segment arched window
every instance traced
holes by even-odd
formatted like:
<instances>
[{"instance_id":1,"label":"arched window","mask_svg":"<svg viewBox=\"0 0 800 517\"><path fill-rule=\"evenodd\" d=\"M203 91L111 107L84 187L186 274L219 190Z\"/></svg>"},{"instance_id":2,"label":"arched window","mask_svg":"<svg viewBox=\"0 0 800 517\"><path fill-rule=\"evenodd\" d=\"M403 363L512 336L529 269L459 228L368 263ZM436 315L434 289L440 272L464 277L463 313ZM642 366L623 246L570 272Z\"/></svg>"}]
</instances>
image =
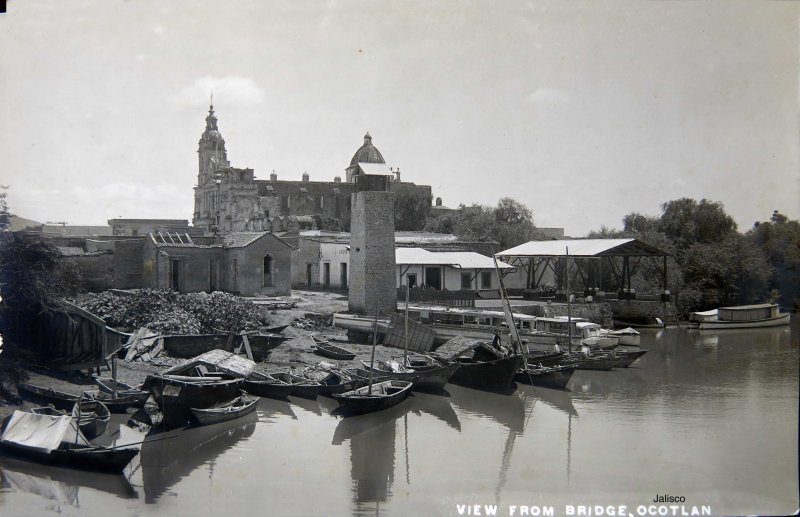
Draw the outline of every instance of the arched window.
<instances>
[{"instance_id":1,"label":"arched window","mask_svg":"<svg viewBox=\"0 0 800 517\"><path fill-rule=\"evenodd\" d=\"M263 260L263 287L270 287L273 285L272 276L272 258L270 255L266 255Z\"/></svg>"}]
</instances>

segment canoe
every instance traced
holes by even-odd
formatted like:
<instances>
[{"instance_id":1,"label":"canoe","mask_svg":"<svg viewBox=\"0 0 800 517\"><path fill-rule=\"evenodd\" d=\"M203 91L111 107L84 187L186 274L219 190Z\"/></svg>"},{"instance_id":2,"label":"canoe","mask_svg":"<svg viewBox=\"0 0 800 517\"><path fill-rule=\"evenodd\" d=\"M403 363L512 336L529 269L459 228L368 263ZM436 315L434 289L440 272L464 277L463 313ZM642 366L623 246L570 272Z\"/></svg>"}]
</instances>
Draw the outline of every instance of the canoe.
<instances>
[{"instance_id":1,"label":"canoe","mask_svg":"<svg viewBox=\"0 0 800 517\"><path fill-rule=\"evenodd\" d=\"M617 350L611 357L615 357L617 360L614 367L628 367L640 358L647 353L647 350L631 351L621 351Z\"/></svg>"},{"instance_id":2,"label":"canoe","mask_svg":"<svg viewBox=\"0 0 800 517\"><path fill-rule=\"evenodd\" d=\"M236 419L251 413L255 410L259 399L242 395L233 400L215 405L208 408L191 408L192 415L199 425L211 425Z\"/></svg>"},{"instance_id":3,"label":"canoe","mask_svg":"<svg viewBox=\"0 0 800 517\"><path fill-rule=\"evenodd\" d=\"M110 420L110 412L107 406L98 400L83 397L73 407L71 415L78 424L81 431L87 438L91 439L104 434Z\"/></svg>"},{"instance_id":4,"label":"canoe","mask_svg":"<svg viewBox=\"0 0 800 517\"><path fill-rule=\"evenodd\" d=\"M336 360L351 360L355 358L356 354L350 351L332 344L320 342L314 340L316 346L314 353L323 357Z\"/></svg>"},{"instance_id":5,"label":"canoe","mask_svg":"<svg viewBox=\"0 0 800 517\"><path fill-rule=\"evenodd\" d=\"M514 389L514 376L523 363L522 357L516 355L492 360L479 360L472 358L457 357L455 362L460 366L452 377L450 382L466 387L503 393L512 393Z\"/></svg>"},{"instance_id":6,"label":"canoe","mask_svg":"<svg viewBox=\"0 0 800 517\"><path fill-rule=\"evenodd\" d=\"M289 372L277 372L275 373L269 373L269 375L276 379L284 382L292 386L291 395L309 399L315 399L322 389L320 383L294 374Z\"/></svg>"},{"instance_id":7,"label":"canoe","mask_svg":"<svg viewBox=\"0 0 800 517\"><path fill-rule=\"evenodd\" d=\"M120 473L140 451L139 445L111 448L91 445L79 429L76 421L70 415L45 415L16 410L12 414L0 438L0 447L4 454L11 454L42 463L78 469L112 473Z\"/></svg>"},{"instance_id":8,"label":"canoe","mask_svg":"<svg viewBox=\"0 0 800 517\"><path fill-rule=\"evenodd\" d=\"M244 379L224 379L217 377L187 377L168 375L148 375L143 384L143 388L150 390L154 400L161 410L163 417L162 422L167 429L186 426L191 418L191 408L207 408L219 403L233 399L239 395Z\"/></svg>"},{"instance_id":9,"label":"canoe","mask_svg":"<svg viewBox=\"0 0 800 517\"><path fill-rule=\"evenodd\" d=\"M364 414L390 408L402 402L411 392L412 382L397 380L387 380L339 394L334 394L333 398L339 403L340 410L349 414Z\"/></svg>"},{"instance_id":10,"label":"canoe","mask_svg":"<svg viewBox=\"0 0 800 517\"><path fill-rule=\"evenodd\" d=\"M584 370L610 371L617 363L616 359L609 355L601 355L585 357L576 352L565 360L562 364L567 365L573 365L577 368L575 369Z\"/></svg>"},{"instance_id":11,"label":"canoe","mask_svg":"<svg viewBox=\"0 0 800 517\"><path fill-rule=\"evenodd\" d=\"M74 394L62 392L51 388L47 388L25 383L19 383L17 387L19 395L26 399L51 405L58 409L66 411L70 411L78 400L79 396Z\"/></svg>"},{"instance_id":12,"label":"canoe","mask_svg":"<svg viewBox=\"0 0 800 517\"><path fill-rule=\"evenodd\" d=\"M521 369L515 375L514 380L519 383L530 384L537 386L561 389L565 389L573 374L576 368L574 365L544 366L535 366L529 365L527 370Z\"/></svg>"},{"instance_id":13,"label":"canoe","mask_svg":"<svg viewBox=\"0 0 800 517\"><path fill-rule=\"evenodd\" d=\"M244 391L252 395L284 400L291 394L294 387L292 384L275 378L270 375L263 374L258 372L254 372L244 379Z\"/></svg>"}]
</instances>

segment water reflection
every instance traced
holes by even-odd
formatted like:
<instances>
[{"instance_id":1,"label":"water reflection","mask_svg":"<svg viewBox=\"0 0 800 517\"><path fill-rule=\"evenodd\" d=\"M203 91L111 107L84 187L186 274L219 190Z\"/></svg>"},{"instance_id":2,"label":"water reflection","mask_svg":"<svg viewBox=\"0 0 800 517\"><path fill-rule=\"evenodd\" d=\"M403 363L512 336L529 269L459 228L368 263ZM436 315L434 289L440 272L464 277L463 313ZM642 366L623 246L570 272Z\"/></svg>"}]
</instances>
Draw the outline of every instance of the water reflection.
<instances>
[{"instance_id":1,"label":"water reflection","mask_svg":"<svg viewBox=\"0 0 800 517\"><path fill-rule=\"evenodd\" d=\"M154 441L144 444L140 453L140 459L146 503L153 503L172 486L202 465L210 463L209 481L213 481L213 463L216 457L232 447L239 441L252 435L255 430L258 417L255 412L234 421L171 432L160 440L158 434L151 437Z\"/></svg>"},{"instance_id":2,"label":"water reflection","mask_svg":"<svg viewBox=\"0 0 800 517\"><path fill-rule=\"evenodd\" d=\"M260 398L257 408L257 413L259 417L259 421L270 422L274 422L283 416L287 416L294 420L298 418L294 411L290 402L285 400L280 400L268 398Z\"/></svg>"},{"instance_id":3,"label":"water reflection","mask_svg":"<svg viewBox=\"0 0 800 517\"><path fill-rule=\"evenodd\" d=\"M572 402L572 396L570 392L565 390L553 389L527 385L519 385L518 389L533 400L539 400L543 402L547 405L568 415L577 417L578 413Z\"/></svg>"},{"instance_id":4,"label":"water reflection","mask_svg":"<svg viewBox=\"0 0 800 517\"><path fill-rule=\"evenodd\" d=\"M447 396L422 393L414 393L411 399L412 402L411 407L416 414L420 414L424 413L429 414L444 422L450 427L460 432L461 426L458 416L453 408L449 398L449 392Z\"/></svg>"},{"instance_id":5,"label":"water reflection","mask_svg":"<svg viewBox=\"0 0 800 517\"><path fill-rule=\"evenodd\" d=\"M501 424L511 431L519 433L523 432L526 419L526 408L519 390L510 395L504 395L451 385L448 389L452 395L451 400L453 405L457 407L462 413L479 418L488 418Z\"/></svg>"},{"instance_id":6,"label":"water reflection","mask_svg":"<svg viewBox=\"0 0 800 517\"><path fill-rule=\"evenodd\" d=\"M68 505L79 507L79 492L81 488L87 488L104 492L122 499L138 498L138 494L126 477L122 475L102 474L39 464L19 459L6 457L0 457L0 488L33 494L55 501L60 505Z\"/></svg>"}]
</instances>

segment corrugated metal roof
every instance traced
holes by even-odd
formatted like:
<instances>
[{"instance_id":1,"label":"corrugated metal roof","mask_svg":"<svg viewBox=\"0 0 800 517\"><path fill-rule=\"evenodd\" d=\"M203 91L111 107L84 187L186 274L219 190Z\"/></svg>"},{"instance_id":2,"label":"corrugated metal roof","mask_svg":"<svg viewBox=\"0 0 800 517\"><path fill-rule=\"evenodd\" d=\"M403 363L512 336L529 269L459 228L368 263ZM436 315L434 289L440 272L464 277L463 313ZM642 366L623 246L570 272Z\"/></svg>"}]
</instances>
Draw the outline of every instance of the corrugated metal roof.
<instances>
[{"instance_id":1,"label":"corrugated metal roof","mask_svg":"<svg viewBox=\"0 0 800 517\"><path fill-rule=\"evenodd\" d=\"M663 256L669 254L665 252L636 239L585 239L563 240L531 241L495 254L499 257L518 257L522 256L539 257L543 256L560 257L565 256L568 247L570 256L583 257L626 255L639 256Z\"/></svg>"},{"instance_id":2,"label":"corrugated metal roof","mask_svg":"<svg viewBox=\"0 0 800 517\"><path fill-rule=\"evenodd\" d=\"M494 262L492 258L473 252L431 252L421 248L396 248L396 264L411 265L447 265L453 267L464 269L494 269ZM498 261L498 267L502 269L514 269L511 265Z\"/></svg>"},{"instance_id":3,"label":"corrugated metal roof","mask_svg":"<svg viewBox=\"0 0 800 517\"><path fill-rule=\"evenodd\" d=\"M365 174L386 175L393 175L391 168L387 165L383 163L369 163L359 162L358 165Z\"/></svg>"}]
</instances>

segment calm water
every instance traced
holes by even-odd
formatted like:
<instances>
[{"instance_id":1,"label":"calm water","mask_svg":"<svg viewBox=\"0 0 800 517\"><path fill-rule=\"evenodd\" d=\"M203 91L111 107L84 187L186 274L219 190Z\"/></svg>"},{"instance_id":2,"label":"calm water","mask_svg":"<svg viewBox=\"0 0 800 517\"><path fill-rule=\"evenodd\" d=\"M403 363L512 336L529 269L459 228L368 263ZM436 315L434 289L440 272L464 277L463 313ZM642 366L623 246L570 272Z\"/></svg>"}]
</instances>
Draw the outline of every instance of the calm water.
<instances>
[{"instance_id":1,"label":"calm water","mask_svg":"<svg viewBox=\"0 0 800 517\"><path fill-rule=\"evenodd\" d=\"M163 515L393 515L459 515L459 504L499 505L497 515L521 514L522 507L553 507L555 516L565 514L568 505L624 505L633 516L640 505L652 505L656 493L682 497L687 514L693 506L710 506L712 514L789 514L798 509L798 320L788 329L710 333L677 329L644 332L641 344L650 351L632 368L609 372L577 371L567 392L522 386L513 396L494 395L449 385L449 397L418 394L393 410L345 419L329 415L335 401L291 399L291 403L261 399L257 413L237 422L186 431L179 437L148 444L123 476L98 475L43 467L0 458L0 515Z\"/></svg>"}]
</instances>

